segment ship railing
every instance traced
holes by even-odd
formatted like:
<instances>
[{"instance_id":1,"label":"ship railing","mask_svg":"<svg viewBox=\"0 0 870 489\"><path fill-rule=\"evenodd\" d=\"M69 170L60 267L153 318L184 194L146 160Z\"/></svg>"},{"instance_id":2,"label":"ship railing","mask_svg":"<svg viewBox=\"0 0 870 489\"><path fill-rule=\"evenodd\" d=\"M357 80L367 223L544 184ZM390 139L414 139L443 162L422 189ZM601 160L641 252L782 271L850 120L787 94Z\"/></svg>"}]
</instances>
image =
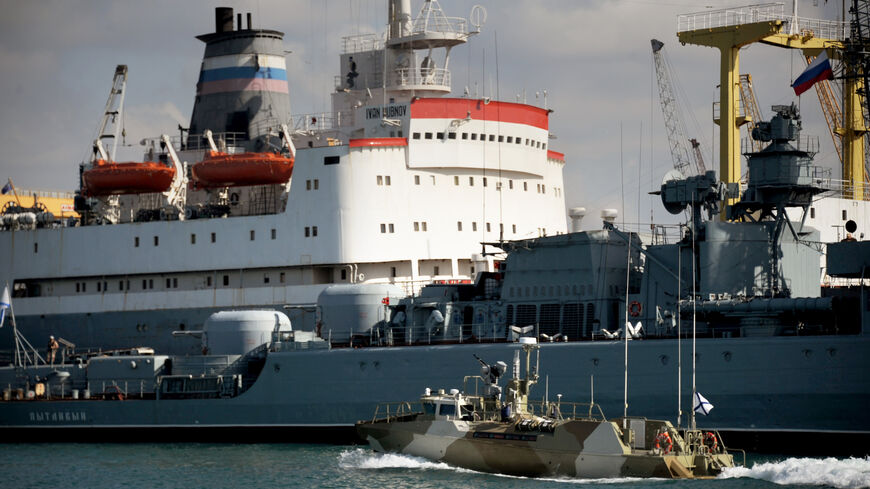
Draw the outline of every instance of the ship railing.
<instances>
[{"instance_id":1,"label":"ship railing","mask_svg":"<svg viewBox=\"0 0 870 489\"><path fill-rule=\"evenodd\" d=\"M259 136L270 135L276 137L280 137L281 126L284 124L291 124L291 120L283 121L277 118L263 118L265 119L260 119L250 124L249 127L248 133L251 139L255 138Z\"/></svg>"},{"instance_id":2,"label":"ship railing","mask_svg":"<svg viewBox=\"0 0 870 489\"><path fill-rule=\"evenodd\" d=\"M185 140L182 140L181 136L174 136L169 139L175 148L188 151L203 151L211 148L201 132L196 134L188 134ZM213 134L213 138L219 149L224 145L229 148L243 146L248 140L247 134L243 132L220 132Z\"/></svg>"},{"instance_id":3,"label":"ship railing","mask_svg":"<svg viewBox=\"0 0 870 489\"><path fill-rule=\"evenodd\" d=\"M442 15L421 15L416 18L409 34L411 36L418 36L430 33L451 33L459 35L461 37L467 37L469 33L467 20L459 17L449 17Z\"/></svg>"},{"instance_id":4,"label":"ship railing","mask_svg":"<svg viewBox=\"0 0 870 489\"><path fill-rule=\"evenodd\" d=\"M16 187L15 190L20 198L29 197L47 198L58 199L72 199L76 196L74 192L70 192L46 190L30 189L20 188Z\"/></svg>"},{"instance_id":5,"label":"ship railing","mask_svg":"<svg viewBox=\"0 0 870 489\"><path fill-rule=\"evenodd\" d=\"M342 54L351 54L382 49L384 48L383 35L372 33L371 33L342 37Z\"/></svg>"},{"instance_id":6,"label":"ship railing","mask_svg":"<svg viewBox=\"0 0 870 489\"><path fill-rule=\"evenodd\" d=\"M387 423L405 418L405 417L423 413L422 404L419 402L412 403L406 401L404 402L393 402L381 403L377 405L372 419L372 423L382 417Z\"/></svg>"},{"instance_id":7,"label":"ship railing","mask_svg":"<svg viewBox=\"0 0 870 489\"><path fill-rule=\"evenodd\" d=\"M479 343L505 340L504 327L491 322L474 324L464 323L437 326L433 327L421 326L408 327L404 326L391 326L383 334L376 330L370 331L369 335L374 340L380 340L380 344L387 346L431 344L456 343Z\"/></svg>"},{"instance_id":8,"label":"ship railing","mask_svg":"<svg viewBox=\"0 0 870 489\"><path fill-rule=\"evenodd\" d=\"M335 75L334 78L334 87L336 91L343 91L371 89L375 89L382 88L384 77L381 72L375 72L373 73Z\"/></svg>"},{"instance_id":9,"label":"ship railing","mask_svg":"<svg viewBox=\"0 0 870 489\"><path fill-rule=\"evenodd\" d=\"M717 430L705 429L684 429L671 427L675 431L679 434L685 445L681 447L683 451L690 454L707 455L713 455L721 453L741 453L743 460L742 465L745 466L746 462L746 454L744 450L740 449L733 449L729 448L725 445L721 435ZM715 450L713 450L713 439L709 436L712 434L715 438Z\"/></svg>"},{"instance_id":10,"label":"ship railing","mask_svg":"<svg viewBox=\"0 0 870 489\"><path fill-rule=\"evenodd\" d=\"M815 154L819 152L820 144L818 136L812 135L801 135L795 140L790 142L792 146L799 151L803 151L808 153ZM754 145L757 141L750 138L741 138L741 154L756 153Z\"/></svg>"},{"instance_id":11,"label":"ship railing","mask_svg":"<svg viewBox=\"0 0 870 489\"><path fill-rule=\"evenodd\" d=\"M442 89L445 87L449 90L451 83L451 74L449 70L442 68L402 68L391 71L389 79L388 87L397 88L414 88L418 87L423 88Z\"/></svg>"},{"instance_id":12,"label":"ship railing","mask_svg":"<svg viewBox=\"0 0 870 489\"><path fill-rule=\"evenodd\" d=\"M350 111L339 111L335 112L324 112L303 114L292 117L290 126L294 132L302 135L333 130L343 127L349 127L354 125L354 112Z\"/></svg>"},{"instance_id":13,"label":"ship railing","mask_svg":"<svg viewBox=\"0 0 870 489\"><path fill-rule=\"evenodd\" d=\"M528 413L556 419L581 419L601 421L607 420L600 406L596 403L573 402L567 401L558 401L554 402L547 400L528 400L527 405Z\"/></svg>"},{"instance_id":14,"label":"ship railing","mask_svg":"<svg viewBox=\"0 0 870 489\"><path fill-rule=\"evenodd\" d=\"M450 70L442 68L415 68L400 68L389 72L386 81L386 88L393 89L408 90L413 89L449 91L452 79ZM350 77L346 75L334 75L334 86L337 91L382 88L384 84L383 73L373 73L361 74L355 77Z\"/></svg>"},{"instance_id":15,"label":"ship railing","mask_svg":"<svg viewBox=\"0 0 870 489\"><path fill-rule=\"evenodd\" d=\"M866 201L870 200L870 185L866 181L862 187L863 199L861 195L853 196L856 191L856 186L851 182L846 180L829 178L831 174L828 168L827 179L823 176L813 182L829 191L822 194L817 198L831 197L852 198L858 200L862 200ZM834 226L838 228L843 226Z\"/></svg>"},{"instance_id":16,"label":"ship railing","mask_svg":"<svg viewBox=\"0 0 870 489\"><path fill-rule=\"evenodd\" d=\"M796 34L826 39L842 40L848 37L850 23L846 22L798 17L786 14L784 3L766 3L733 8L729 8L697 12L679 15L677 21L677 31L682 32L738 26L752 23L778 21L783 23L783 33Z\"/></svg>"}]
</instances>

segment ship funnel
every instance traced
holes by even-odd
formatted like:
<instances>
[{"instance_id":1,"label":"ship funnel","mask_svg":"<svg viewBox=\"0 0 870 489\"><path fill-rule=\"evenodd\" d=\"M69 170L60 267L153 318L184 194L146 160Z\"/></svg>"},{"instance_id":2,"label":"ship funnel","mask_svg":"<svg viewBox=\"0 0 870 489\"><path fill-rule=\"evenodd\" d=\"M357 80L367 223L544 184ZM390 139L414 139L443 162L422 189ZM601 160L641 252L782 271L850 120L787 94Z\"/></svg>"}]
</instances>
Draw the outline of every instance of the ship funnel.
<instances>
[{"instance_id":1,"label":"ship funnel","mask_svg":"<svg viewBox=\"0 0 870 489\"><path fill-rule=\"evenodd\" d=\"M233 31L233 8L227 7L217 7L215 10L215 32L218 33Z\"/></svg>"},{"instance_id":2,"label":"ship funnel","mask_svg":"<svg viewBox=\"0 0 870 489\"><path fill-rule=\"evenodd\" d=\"M241 13L234 32L233 9L226 7L215 8L215 32L197 36L205 45L199 78L196 88L196 97L188 133L190 138L197 137L209 129L216 135L223 133L233 133L234 140L246 146L246 151L262 151L273 130L290 121L290 101L282 32L266 29L249 32L238 32L243 30ZM248 31L251 31L251 20L248 16Z\"/></svg>"},{"instance_id":3,"label":"ship funnel","mask_svg":"<svg viewBox=\"0 0 870 489\"><path fill-rule=\"evenodd\" d=\"M572 222L572 232L580 232L582 225L582 220L585 216L586 212L586 207L577 207L569 209L569 216Z\"/></svg>"},{"instance_id":4,"label":"ship funnel","mask_svg":"<svg viewBox=\"0 0 870 489\"><path fill-rule=\"evenodd\" d=\"M603 221L609 223L613 224L618 216L618 209L603 209L600 214Z\"/></svg>"}]
</instances>

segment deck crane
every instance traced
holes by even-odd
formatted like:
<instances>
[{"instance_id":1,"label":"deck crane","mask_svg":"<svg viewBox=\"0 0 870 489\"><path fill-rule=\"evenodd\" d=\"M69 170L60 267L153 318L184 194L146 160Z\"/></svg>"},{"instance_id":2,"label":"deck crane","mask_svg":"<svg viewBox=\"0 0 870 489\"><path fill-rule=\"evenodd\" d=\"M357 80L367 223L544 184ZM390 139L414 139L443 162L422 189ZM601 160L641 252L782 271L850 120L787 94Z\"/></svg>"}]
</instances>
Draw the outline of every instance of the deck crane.
<instances>
[{"instance_id":1,"label":"deck crane","mask_svg":"<svg viewBox=\"0 0 870 489\"><path fill-rule=\"evenodd\" d=\"M752 76L748 73L740 74L740 98L745 114L745 119L747 130L748 141L751 146L753 151L757 152L762 150L764 143L751 137L752 131L758 122L764 121L759 104L756 98L752 82Z\"/></svg>"},{"instance_id":2,"label":"deck crane","mask_svg":"<svg viewBox=\"0 0 870 489\"><path fill-rule=\"evenodd\" d=\"M662 50L664 43L652 38L651 43L659 91L660 101L666 129L668 134L669 146L675 169L685 176L696 174L702 174L706 171L697 139L688 140L685 135L685 128L677 106L677 102L671 82L671 70ZM687 146L687 141L692 143L692 152Z\"/></svg>"},{"instance_id":3,"label":"deck crane","mask_svg":"<svg viewBox=\"0 0 870 489\"><path fill-rule=\"evenodd\" d=\"M112 84L100 124L97 129L96 136L93 142L91 158L89 162L80 165L80 175L91 169L98 160L114 162L117 148L121 143L119 139L124 133L123 124L124 112L124 100L126 92L127 74L128 69L126 65L117 65L114 74ZM80 212L90 210L98 222L115 223L120 221L119 208L119 198L116 194L92 199L91 205L78 204L76 210ZM110 142L111 147L107 148L103 141ZM80 183L80 189L84 187L83 179Z\"/></svg>"},{"instance_id":4,"label":"deck crane","mask_svg":"<svg viewBox=\"0 0 870 489\"><path fill-rule=\"evenodd\" d=\"M868 130L865 121L870 104L865 88L870 81L870 0L851 0L852 21L848 23L798 17L796 1L791 15L786 15L782 3L754 5L743 7L683 14L678 17L678 38L681 43L719 48L720 54L720 179L727 184L740 182L740 146L738 136L740 122L737 109L739 90L739 52L741 48L757 42L784 48L801 50L804 56L817 56L824 50L830 59L840 59L843 63L843 82L842 127L835 128L842 142L844 188L842 194L846 199L863 200L867 198L867 171L865 165L865 134ZM736 196L727 200L727 205L732 205L738 200Z\"/></svg>"}]
</instances>

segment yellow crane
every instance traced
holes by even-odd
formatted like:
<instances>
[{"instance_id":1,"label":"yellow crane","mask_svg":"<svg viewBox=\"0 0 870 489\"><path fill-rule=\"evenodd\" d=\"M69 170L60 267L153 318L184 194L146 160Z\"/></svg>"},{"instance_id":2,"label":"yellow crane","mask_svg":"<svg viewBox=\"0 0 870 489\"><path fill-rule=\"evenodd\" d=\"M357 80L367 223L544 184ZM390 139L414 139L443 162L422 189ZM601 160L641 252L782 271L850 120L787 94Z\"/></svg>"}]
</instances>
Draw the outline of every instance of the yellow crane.
<instances>
[{"instance_id":1,"label":"yellow crane","mask_svg":"<svg viewBox=\"0 0 870 489\"><path fill-rule=\"evenodd\" d=\"M801 50L805 56L818 56L824 49L830 58L843 60L846 70L844 81L843 124L835 130L841 136L844 156L843 161L844 197L863 201L865 193L864 136L866 131L860 95L863 91L864 79L863 68L856 64L850 65L845 53L847 34L847 24L843 22L799 18L796 14L786 17L783 4L765 4L680 15L678 19L678 38L681 43L719 48L720 54L720 179L726 183L739 182L741 174L738 115L738 100L740 88L739 69L739 48L758 42L779 47ZM737 198L727 201L731 205Z\"/></svg>"},{"instance_id":2,"label":"yellow crane","mask_svg":"<svg viewBox=\"0 0 870 489\"><path fill-rule=\"evenodd\" d=\"M753 88L751 75L747 73L740 75L740 98L746 114L745 118L747 125L748 140L754 152L761 151L764 142L756 140L751 137L752 131L758 123L764 120Z\"/></svg>"}]
</instances>

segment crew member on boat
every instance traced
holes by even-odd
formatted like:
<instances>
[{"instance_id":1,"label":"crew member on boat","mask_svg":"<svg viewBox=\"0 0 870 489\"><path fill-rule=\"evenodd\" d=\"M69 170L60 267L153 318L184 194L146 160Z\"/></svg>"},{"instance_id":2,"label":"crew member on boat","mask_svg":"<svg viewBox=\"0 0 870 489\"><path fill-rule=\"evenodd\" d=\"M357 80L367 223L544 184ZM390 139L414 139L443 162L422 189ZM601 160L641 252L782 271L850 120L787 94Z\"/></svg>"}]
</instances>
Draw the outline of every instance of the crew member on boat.
<instances>
[{"instance_id":1,"label":"crew member on boat","mask_svg":"<svg viewBox=\"0 0 870 489\"><path fill-rule=\"evenodd\" d=\"M57 341L53 335L51 335L47 347L47 360L50 365L54 364L56 353L59 347L59 345Z\"/></svg>"}]
</instances>

